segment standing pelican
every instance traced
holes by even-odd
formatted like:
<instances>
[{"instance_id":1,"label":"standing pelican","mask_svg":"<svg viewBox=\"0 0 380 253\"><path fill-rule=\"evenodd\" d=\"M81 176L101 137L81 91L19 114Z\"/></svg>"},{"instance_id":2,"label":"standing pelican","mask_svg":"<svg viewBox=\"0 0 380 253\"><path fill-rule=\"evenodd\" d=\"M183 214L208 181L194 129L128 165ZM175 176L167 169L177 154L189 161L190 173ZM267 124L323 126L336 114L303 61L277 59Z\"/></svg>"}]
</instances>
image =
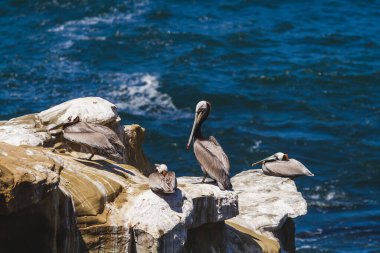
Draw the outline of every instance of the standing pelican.
<instances>
[{"instance_id":1,"label":"standing pelican","mask_svg":"<svg viewBox=\"0 0 380 253\"><path fill-rule=\"evenodd\" d=\"M225 190L233 188L230 182L229 174L230 164L227 156L215 138L211 135L208 139L203 137L201 131L201 127L202 123L206 120L209 114L211 106L210 102L204 101L200 101L196 107L195 113L195 117L192 129L187 146L188 150L192 141L193 141L194 152L204 174L203 183L207 176L211 177L212 179L216 180L218 185L221 190Z\"/></svg>"},{"instance_id":2,"label":"standing pelican","mask_svg":"<svg viewBox=\"0 0 380 253\"><path fill-rule=\"evenodd\" d=\"M264 174L273 176L288 177L294 177L306 175L307 176L314 176L314 174L309 171L303 164L298 161L294 159L289 159L288 155L281 152L279 152L269 157L252 164L252 167L262 162L262 169Z\"/></svg>"},{"instance_id":3,"label":"standing pelican","mask_svg":"<svg viewBox=\"0 0 380 253\"><path fill-rule=\"evenodd\" d=\"M149 176L149 185L152 191L162 193L174 193L177 186L177 181L175 175L176 174L172 171L168 172L167 166L164 164L155 164L157 172L151 173Z\"/></svg>"},{"instance_id":4,"label":"standing pelican","mask_svg":"<svg viewBox=\"0 0 380 253\"><path fill-rule=\"evenodd\" d=\"M70 117L68 122L63 127L63 138L72 142L80 145L90 150L91 154L88 160L91 160L95 153L104 154L109 156L119 161L123 160L122 155L118 152L122 152L126 149L114 131L109 128L108 127L91 123L81 122L78 116L72 122Z\"/></svg>"}]
</instances>

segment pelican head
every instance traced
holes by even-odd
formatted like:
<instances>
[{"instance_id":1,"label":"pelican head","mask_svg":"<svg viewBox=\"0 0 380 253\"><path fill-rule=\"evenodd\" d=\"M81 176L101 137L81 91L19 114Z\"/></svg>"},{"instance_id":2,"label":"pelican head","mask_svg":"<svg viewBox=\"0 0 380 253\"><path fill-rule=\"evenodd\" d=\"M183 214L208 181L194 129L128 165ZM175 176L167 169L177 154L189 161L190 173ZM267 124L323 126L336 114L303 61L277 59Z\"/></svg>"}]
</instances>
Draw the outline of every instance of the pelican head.
<instances>
[{"instance_id":1,"label":"pelican head","mask_svg":"<svg viewBox=\"0 0 380 253\"><path fill-rule=\"evenodd\" d=\"M164 175L164 177L167 173L168 169L166 165L164 164L155 164L156 169L159 173Z\"/></svg>"},{"instance_id":2,"label":"pelican head","mask_svg":"<svg viewBox=\"0 0 380 253\"><path fill-rule=\"evenodd\" d=\"M79 122L80 121L80 117L78 116L77 115L74 119L72 116L69 116L67 120L67 124L74 124Z\"/></svg>"},{"instance_id":3,"label":"pelican head","mask_svg":"<svg viewBox=\"0 0 380 253\"><path fill-rule=\"evenodd\" d=\"M193 125L192 130L190 135L189 140L187 144L187 149L189 149L190 145L194 138L194 133L197 128L206 120L209 114L211 107L211 103L207 101L200 101L196 106L195 112L195 116Z\"/></svg>"},{"instance_id":4,"label":"pelican head","mask_svg":"<svg viewBox=\"0 0 380 253\"><path fill-rule=\"evenodd\" d=\"M252 166L254 166L260 163L263 163L269 161L288 161L289 159L288 154L285 154L281 152L278 152L273 155L266 158L257 162L253 163Z\"/></svg>"},{"instance_id":5,"label":"pelican head","mask_svg":"<svg viewBox=\"0 0 380 253\"><path fill-rule=\"evenodd\" d=\"M285 160L285 161L289 160L288 154L285 154L281 152L279 152L273 155L274 156L276 160Z\"/></svg>"}]
</instances>

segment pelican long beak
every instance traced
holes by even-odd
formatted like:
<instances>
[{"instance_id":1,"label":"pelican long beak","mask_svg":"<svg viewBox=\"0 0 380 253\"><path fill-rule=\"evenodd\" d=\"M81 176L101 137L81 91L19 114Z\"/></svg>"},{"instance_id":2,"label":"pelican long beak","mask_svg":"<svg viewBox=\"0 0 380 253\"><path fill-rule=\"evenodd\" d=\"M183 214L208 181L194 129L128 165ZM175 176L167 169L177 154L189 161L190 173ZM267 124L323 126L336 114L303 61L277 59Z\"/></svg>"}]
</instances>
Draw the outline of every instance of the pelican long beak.
<instances>
[{"instance_id":1,"label":"pelican long beak","mask_svg":"<svg viewBox=\"0 0 380 253\"><path fill-rule=\"evenodd\" d=\"M189 140L186 147L188 150L190 146L193 139L194 132L198 122L198 115L196 112L193 125L192 130L190 135Z\"/></svg>"},{"instance_id":2,"label":"pelican long beak","mask_svg":"<svg viewBox=\"0 0 380 253\"><path fill-rule=\"evenodd\" d=\"M256 162L251 165L252 166L254 166L258 164L262 163L266 161L273 160L275 159L275 156L273 155L271 156L270 156L266 158Z\"/></svg>"}]
</instances>

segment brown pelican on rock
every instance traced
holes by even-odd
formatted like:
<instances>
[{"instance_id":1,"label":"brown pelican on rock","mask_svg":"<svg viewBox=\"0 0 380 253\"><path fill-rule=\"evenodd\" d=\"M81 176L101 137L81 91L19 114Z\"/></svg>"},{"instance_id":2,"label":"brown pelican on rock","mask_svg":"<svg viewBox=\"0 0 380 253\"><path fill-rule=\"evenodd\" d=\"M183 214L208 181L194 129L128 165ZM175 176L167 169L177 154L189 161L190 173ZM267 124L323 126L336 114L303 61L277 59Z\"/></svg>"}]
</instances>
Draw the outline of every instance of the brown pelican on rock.
<instances>
[{"instance_id":1,"label":"brown pelican on rock","mask_svg":"<svg viewBox=\"0 0 380 253\"><path fill-rule=\"evenodd\" d=\"M262 163L262 169L264 174L274 176L286 177L309 176L314 176L314 174L309 171L303 164L298 161L294 159L289 159L288 155L281 152L279 152L269 157L259 161L252 164L252 166Z\"/></svg>"},{"instance_id":2,"label":"brown pelican on rock","mask_svg":"<svg viewBox=\"0 0 380 253\"><path fill-rule=\"evenodd\" d=\"M76 117L73 121L69 117L69 122L63 125L63 138L71 142L78 144L83 147L87 148L90 151L91 155L88 160L91 160L95 153L105 155L117 160L119 162L123 160L123 156L122 155L125 149L125 147L115 132L108 127L96 124L83 122L80 121L79 117Z\"/></svg>"},{"instance_id":3,"label":"brown pelican on rock","mask_svg":"<svg viewBox=\"0 0 380 253\"><path fill-rule=\"evenodd\" d=\"M149 175L149 185L152 191L160 193L174 193L177 186L177 182L175 174L173 171L168 172L167 166L164 164L155 164L157 172L154 172Z\"/></svg>"},{"instance_id":4,"label":"brown pelican on rock","mask_svg":"<svg viewBox=\"0 0 380 253\"><path fill-rule=\"evenodd\" d=\"M220 189L223 190L231 189L232 187L230 180L229 172L230 168L230 164L227 156L215 138L211 135L208 139L204 137L201 132L201 127L202 123L206 120L210 112L211 106L210 102L204 101L200 101L196 107L195 113L195 117L192 129L187 146L187 150L193 140L194 152L204 174L203 183L207 176L208 176L217 181L217 183Z\"/></svg>"}]
</instances>

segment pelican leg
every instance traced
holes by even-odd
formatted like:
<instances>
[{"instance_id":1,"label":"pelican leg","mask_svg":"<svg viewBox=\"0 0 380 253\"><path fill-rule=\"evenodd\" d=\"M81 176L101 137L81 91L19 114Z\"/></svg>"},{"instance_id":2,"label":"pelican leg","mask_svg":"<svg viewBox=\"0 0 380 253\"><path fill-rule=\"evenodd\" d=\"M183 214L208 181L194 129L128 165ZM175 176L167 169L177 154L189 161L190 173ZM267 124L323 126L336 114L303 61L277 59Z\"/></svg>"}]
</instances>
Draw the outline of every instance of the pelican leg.
<instances>
[{"instance_id":1,"label":"pelican leg","mask_svg":"<svg viewBox=\"0 0 380 253\"><path fill-rule=\"evenodd\" d=\"M205 183L204 182L208 175L206 174L205 174L201 182L201 183Z\"/></svg>"},{"instance_id":2,"label":"pelican leg","mask_svg":"<svg viewBox=\"0 0 380 253\"><path fill-rule=\"evenodd\" d=\"M89 158L87 159L90 160L93 158L94 154L93 152Z\"/></svg>"}]
</instances>

